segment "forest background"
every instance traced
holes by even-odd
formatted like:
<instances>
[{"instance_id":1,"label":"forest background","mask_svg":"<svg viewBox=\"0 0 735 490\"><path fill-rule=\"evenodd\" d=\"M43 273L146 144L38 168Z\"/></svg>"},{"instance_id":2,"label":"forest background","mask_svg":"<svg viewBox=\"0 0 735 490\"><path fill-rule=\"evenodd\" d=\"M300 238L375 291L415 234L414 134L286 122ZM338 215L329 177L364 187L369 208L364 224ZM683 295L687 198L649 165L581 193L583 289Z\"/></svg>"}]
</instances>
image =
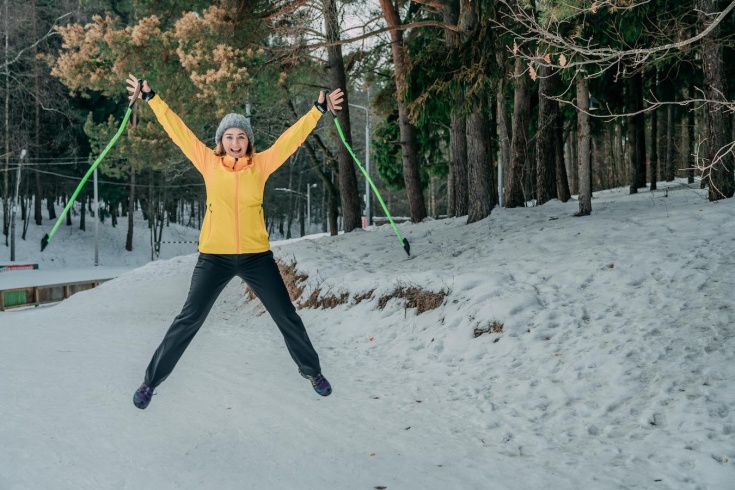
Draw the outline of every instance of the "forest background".
<instances>
[{"instance_id":1,"label":"forest background","mask_svg":"<svg viewBox=\"0 0 735 490\"><path fill-rule=\"evenodd\" d=\"M712 202L735 194L733 96L735 0L541 0L534 2L503 0L351 0L212 1L138 0L4 0L0 6L0 120L0 160L4 244L9 245L12 202L16 203L26 225L50 226L90 166L118 129L127 106L124 80L129 72L144 78L202 140L212 145L215 128L224 113L239 112L252 119L257 149L265 149L313 103L320 89L345 87L347 101L338 119L358 157L366 164L392 213L418 223L428 217L466 216L469 224L489 216L494 207L540 206L552 200L579 200L579 217L592 213L592 191L627 186L632 194L680 176L701 184ZM164 133L147 105L140 103L120 140L100 165L99 211L93 205L91 183L84 186L65 224L85 229L88 216L127 222L126 250L132 250L135 210L141 210L158 241L167 222L200 228L207 198L200 176ZM349 232L383 216L329 117L324 117L317 130L267 183L264 207L268 230L288 238L316 231Z\"/></svg>"}]
</instances>

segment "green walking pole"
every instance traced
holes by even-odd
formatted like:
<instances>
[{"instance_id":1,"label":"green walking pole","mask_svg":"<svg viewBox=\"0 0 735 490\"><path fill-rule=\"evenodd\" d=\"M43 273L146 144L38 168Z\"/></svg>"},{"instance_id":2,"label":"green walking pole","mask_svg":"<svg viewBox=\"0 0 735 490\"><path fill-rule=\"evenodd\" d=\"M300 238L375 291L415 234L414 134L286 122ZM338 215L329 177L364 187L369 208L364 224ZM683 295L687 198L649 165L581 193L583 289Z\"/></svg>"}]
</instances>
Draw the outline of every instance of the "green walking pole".
<instances>
[{"instance_id":1,"label":"green walking pole","mask_svg":"<svg viewBox=\"0 0 735 490\"><path fill-rule=\"evenodd\" d=\"M380 203L386 215L405 251L410 258L410 245L407 239L401 236L396 225L383 200L377 188L367 172L362 165L347 142L340 125L336 116L333 112L334 118L333 119L343 143L351 155L361 171L366 178Z\"/></svg>"},{"instance_id":2,"label":"green walking pole","mask_svg":"<svg viewBox=\"0 0 735 490\"><path fill-rule=\"evenodd\" d=\"M81 181L61 214L57 220L51 232L43 237L41 241L41 252L46 248L56 232L62 221L73 204L81 189L96 168L121 135L130 117L133 107L142 87L142 81L139 81L133 96L120 127L112 139L92 165Z\"/></svg>"}]
</instances>

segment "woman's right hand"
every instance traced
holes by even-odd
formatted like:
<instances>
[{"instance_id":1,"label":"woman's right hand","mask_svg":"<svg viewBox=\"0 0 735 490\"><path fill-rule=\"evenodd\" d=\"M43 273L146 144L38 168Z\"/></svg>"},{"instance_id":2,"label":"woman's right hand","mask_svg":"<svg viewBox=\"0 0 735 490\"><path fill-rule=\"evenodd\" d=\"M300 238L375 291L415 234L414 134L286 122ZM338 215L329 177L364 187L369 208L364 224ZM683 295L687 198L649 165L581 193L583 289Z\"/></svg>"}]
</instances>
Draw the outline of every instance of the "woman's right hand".
<instances>
[{"instance_id":1,"label":"woman's right hand","mask_svg":"<svg viewBox=\"0 0 735 490\"><path fill-rule=\"evenodd\" d=\"M132 104L133 100L132 99L139 82L137 81L140 80L133 75L129 73L129 77L126 81L128 85L127 89L129 93L129 99ZM152 91L145 79L143 82L142 88L139 94L138 93L138 98L142 98L143 93L148 93Z\"/></svg>"}]
</instances>

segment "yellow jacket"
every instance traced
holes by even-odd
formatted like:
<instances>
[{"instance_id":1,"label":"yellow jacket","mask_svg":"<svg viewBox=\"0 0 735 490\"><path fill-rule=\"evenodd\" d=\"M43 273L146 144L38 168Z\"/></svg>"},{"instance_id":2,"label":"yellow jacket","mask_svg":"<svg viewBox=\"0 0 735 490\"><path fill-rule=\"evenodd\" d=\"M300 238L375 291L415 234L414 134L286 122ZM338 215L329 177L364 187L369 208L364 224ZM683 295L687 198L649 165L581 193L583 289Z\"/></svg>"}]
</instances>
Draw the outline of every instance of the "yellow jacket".
<instances>
[{"instance_id":1,"label":"yellow jacket","mask_svg":"<svg viewBox=\"0 0 735 490\"><path fill-rule=\"evenodd\" d=\"M266 179L292 155L315 127L322 114L315 107L283 133L268 150L254 154L252 158L235 159L228 155L219 157L195 136L158 95L148 102L160 123L171 138L202 175L206 184L207 209L199 240L199 252L213 254L235 254L264 252L270 249L262 205Z\"/></svg>"}]
</instances>

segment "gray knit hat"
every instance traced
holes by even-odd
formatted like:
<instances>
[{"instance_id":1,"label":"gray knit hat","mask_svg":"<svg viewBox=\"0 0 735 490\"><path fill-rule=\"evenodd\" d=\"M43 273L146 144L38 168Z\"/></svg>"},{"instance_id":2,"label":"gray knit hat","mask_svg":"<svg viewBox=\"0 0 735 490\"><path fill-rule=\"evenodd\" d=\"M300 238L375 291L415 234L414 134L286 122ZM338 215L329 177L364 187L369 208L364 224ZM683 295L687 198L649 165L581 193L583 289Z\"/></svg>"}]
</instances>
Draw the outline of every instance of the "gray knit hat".
<instances>
[{"instance_id":1,"label":"gray knit hat","mask_svg":"<svg viewBox=\"0 0 735 490\"><path fill-rule=\"evenodd\" d=\"M226 130L232 128L238 128L243 130L247 135L250 145L254 145L254 140L252 128L249 121L242 115L235 113L229 113L221 121L216 131L215 140L215 145L219 143Z\"/></svg>"}]
</instances>

